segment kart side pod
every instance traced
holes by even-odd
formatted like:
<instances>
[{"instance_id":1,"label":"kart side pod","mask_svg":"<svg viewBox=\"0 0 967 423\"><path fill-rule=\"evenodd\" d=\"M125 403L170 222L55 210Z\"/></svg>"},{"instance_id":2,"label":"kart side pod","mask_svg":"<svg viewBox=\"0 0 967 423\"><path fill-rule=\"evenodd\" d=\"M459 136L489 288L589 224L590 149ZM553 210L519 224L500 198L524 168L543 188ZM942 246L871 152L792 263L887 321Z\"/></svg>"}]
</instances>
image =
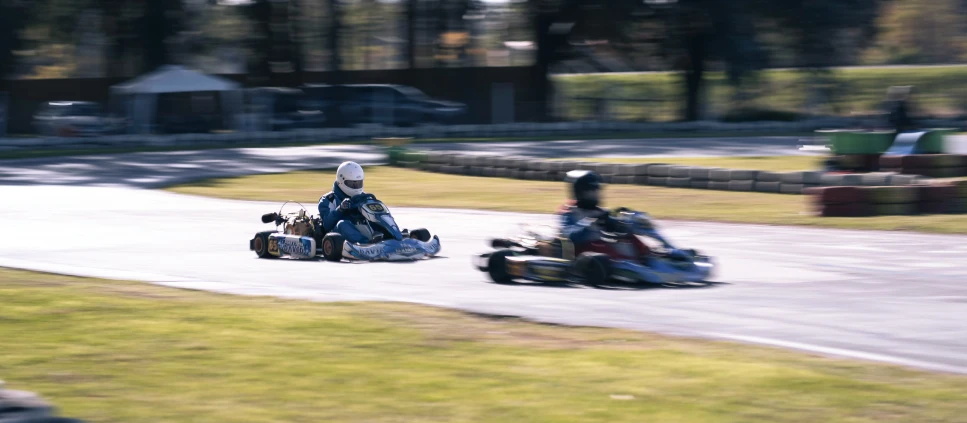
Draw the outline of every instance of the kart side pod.
<instances>
[{"instance_id":1,"label":"kart side pod","mask_svg":"<svg viewBox=\"0 0 967 423\"><path fill-rule=\"evenodd\" d=\"M265 258L288 256L297 259L307 259L315 257L317 250L316 242L314 238L307 236L300 236L275 233L263 234L265 233L256 234L256 238L250 241L250 250L256 251L259 256ZM266 243L263 247L262 243Z\"/></svg>"}]
</instances>

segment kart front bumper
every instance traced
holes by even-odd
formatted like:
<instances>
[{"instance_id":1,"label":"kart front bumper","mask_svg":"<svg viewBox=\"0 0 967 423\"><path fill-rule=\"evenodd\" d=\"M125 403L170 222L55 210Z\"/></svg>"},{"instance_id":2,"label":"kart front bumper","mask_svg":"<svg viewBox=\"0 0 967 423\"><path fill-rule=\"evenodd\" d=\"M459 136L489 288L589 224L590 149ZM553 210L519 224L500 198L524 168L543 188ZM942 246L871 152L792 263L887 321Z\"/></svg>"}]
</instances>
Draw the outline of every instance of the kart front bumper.
<instances>
[{"instance_id":1,"label":"kart front bumper","mask_svg":"<svg viewBox=\"0 0 967 423\"><path fill-rule=\"evenodd\" d=\"M372 244L357 244L346 241L343 247L343 257L351 260L372 261L409 261L423 259L437 255L442 249L438 236L434 236L430 241L424 242L414 239L408 238L401 240L390 240Z\"/></svg>"}]
</instances>

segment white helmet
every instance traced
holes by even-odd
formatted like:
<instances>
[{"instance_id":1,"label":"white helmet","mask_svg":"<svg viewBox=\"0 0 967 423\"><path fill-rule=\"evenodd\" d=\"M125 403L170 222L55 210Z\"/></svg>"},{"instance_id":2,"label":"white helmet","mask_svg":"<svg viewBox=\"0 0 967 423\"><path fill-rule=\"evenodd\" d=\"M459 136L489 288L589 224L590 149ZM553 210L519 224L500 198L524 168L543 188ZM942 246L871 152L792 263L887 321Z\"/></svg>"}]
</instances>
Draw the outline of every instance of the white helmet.
<instances>
[{"instance_id":1,"label":"white helmet","mask_svg":"<svg viewBox=\"0 0 967 423\"><path fill-rule=\"evenodd\" d=\"M337 170L336 182L340 189L346 194L351 197L363 193L363 188L364 172L361 166L354 162L348 161L342 163Z\"/></svg>"}]
</instances>

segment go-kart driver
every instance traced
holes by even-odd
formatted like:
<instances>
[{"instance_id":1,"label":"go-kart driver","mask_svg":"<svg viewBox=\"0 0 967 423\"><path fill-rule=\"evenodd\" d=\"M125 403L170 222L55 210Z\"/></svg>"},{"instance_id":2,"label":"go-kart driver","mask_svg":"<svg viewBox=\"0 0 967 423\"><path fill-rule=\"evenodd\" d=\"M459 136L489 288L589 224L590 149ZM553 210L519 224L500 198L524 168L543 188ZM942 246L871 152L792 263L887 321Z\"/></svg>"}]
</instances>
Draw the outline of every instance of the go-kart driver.
<instances>
[{"instance_id":1,"label":"go-kart driver","mask_svg":"<svg viewBox=\"0 0 967 423\"><path fill-rule=\"evenodd\" d=\"M323 227L326 232L336 232L343 236L346 240L355 243L368 243L369 239L361 233L353 223L347 218L350 211L352 197L363 193L364 172L361 166L354 162L348 161L341 164L337 169L332 191L322 196L319 201L318 208Z\"/></svg>"},{"instance_id":2,"label":"go-kart driver","mask_svg":"<svg viewBox=\"0 0 967 423\"><path fill-rule=\"evenodd\" d=\"M560 210L562 234L574 244L575 253L579 254L585 251L605 252L607 248L602 248L602 242L611 242L602 236L602 232L622 232L624 224L610 216L609 210L599 207L601 184L601 177L593 171L577 170L568 173L567 178L571 185L572 199ZM638 255L642 257L650 254L650 249L642 243L636 243L639 247ZM651 236L665 245L670 244L654 232Z\"/></svg>"}]
</instances>

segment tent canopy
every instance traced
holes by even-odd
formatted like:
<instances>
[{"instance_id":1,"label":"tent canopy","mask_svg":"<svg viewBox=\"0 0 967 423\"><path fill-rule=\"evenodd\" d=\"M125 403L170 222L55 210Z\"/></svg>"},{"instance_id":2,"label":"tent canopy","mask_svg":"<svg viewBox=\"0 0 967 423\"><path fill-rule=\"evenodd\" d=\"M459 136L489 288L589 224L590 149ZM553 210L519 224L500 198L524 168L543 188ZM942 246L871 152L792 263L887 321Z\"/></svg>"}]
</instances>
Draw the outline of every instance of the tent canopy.
<instances>
[{"instance_id":1,"label":"tent canopy","mask_svg":"<svg viewBox=\"0 0 967 423\"><path fill-rule=\"evenodd\" d=\"M151 94L219 91L230 91L238 89L240 85L233 81L218 77L209 75L179 66L163 66L152 72L138 77L124 83L113 86L111 90L118 94Z\"/></svg>"},{"instance_id":2,"label":"tent canopy","mask_svg":"<svg viewBox=\"0 0 967 423\"><path fill-rule=\"evenodd\" d=\"M152 72L111 87L112 98L118 105L126 110L126 116L132 119L131 132L150 133L154 131L158 98L162 94L183 93L218 92L222 105L223 118L226 127L232 127L234 118L242 101L238 83L227 79L209 75L179 66L168 65L160 67Z\"/></svg>"}]
</instances>

